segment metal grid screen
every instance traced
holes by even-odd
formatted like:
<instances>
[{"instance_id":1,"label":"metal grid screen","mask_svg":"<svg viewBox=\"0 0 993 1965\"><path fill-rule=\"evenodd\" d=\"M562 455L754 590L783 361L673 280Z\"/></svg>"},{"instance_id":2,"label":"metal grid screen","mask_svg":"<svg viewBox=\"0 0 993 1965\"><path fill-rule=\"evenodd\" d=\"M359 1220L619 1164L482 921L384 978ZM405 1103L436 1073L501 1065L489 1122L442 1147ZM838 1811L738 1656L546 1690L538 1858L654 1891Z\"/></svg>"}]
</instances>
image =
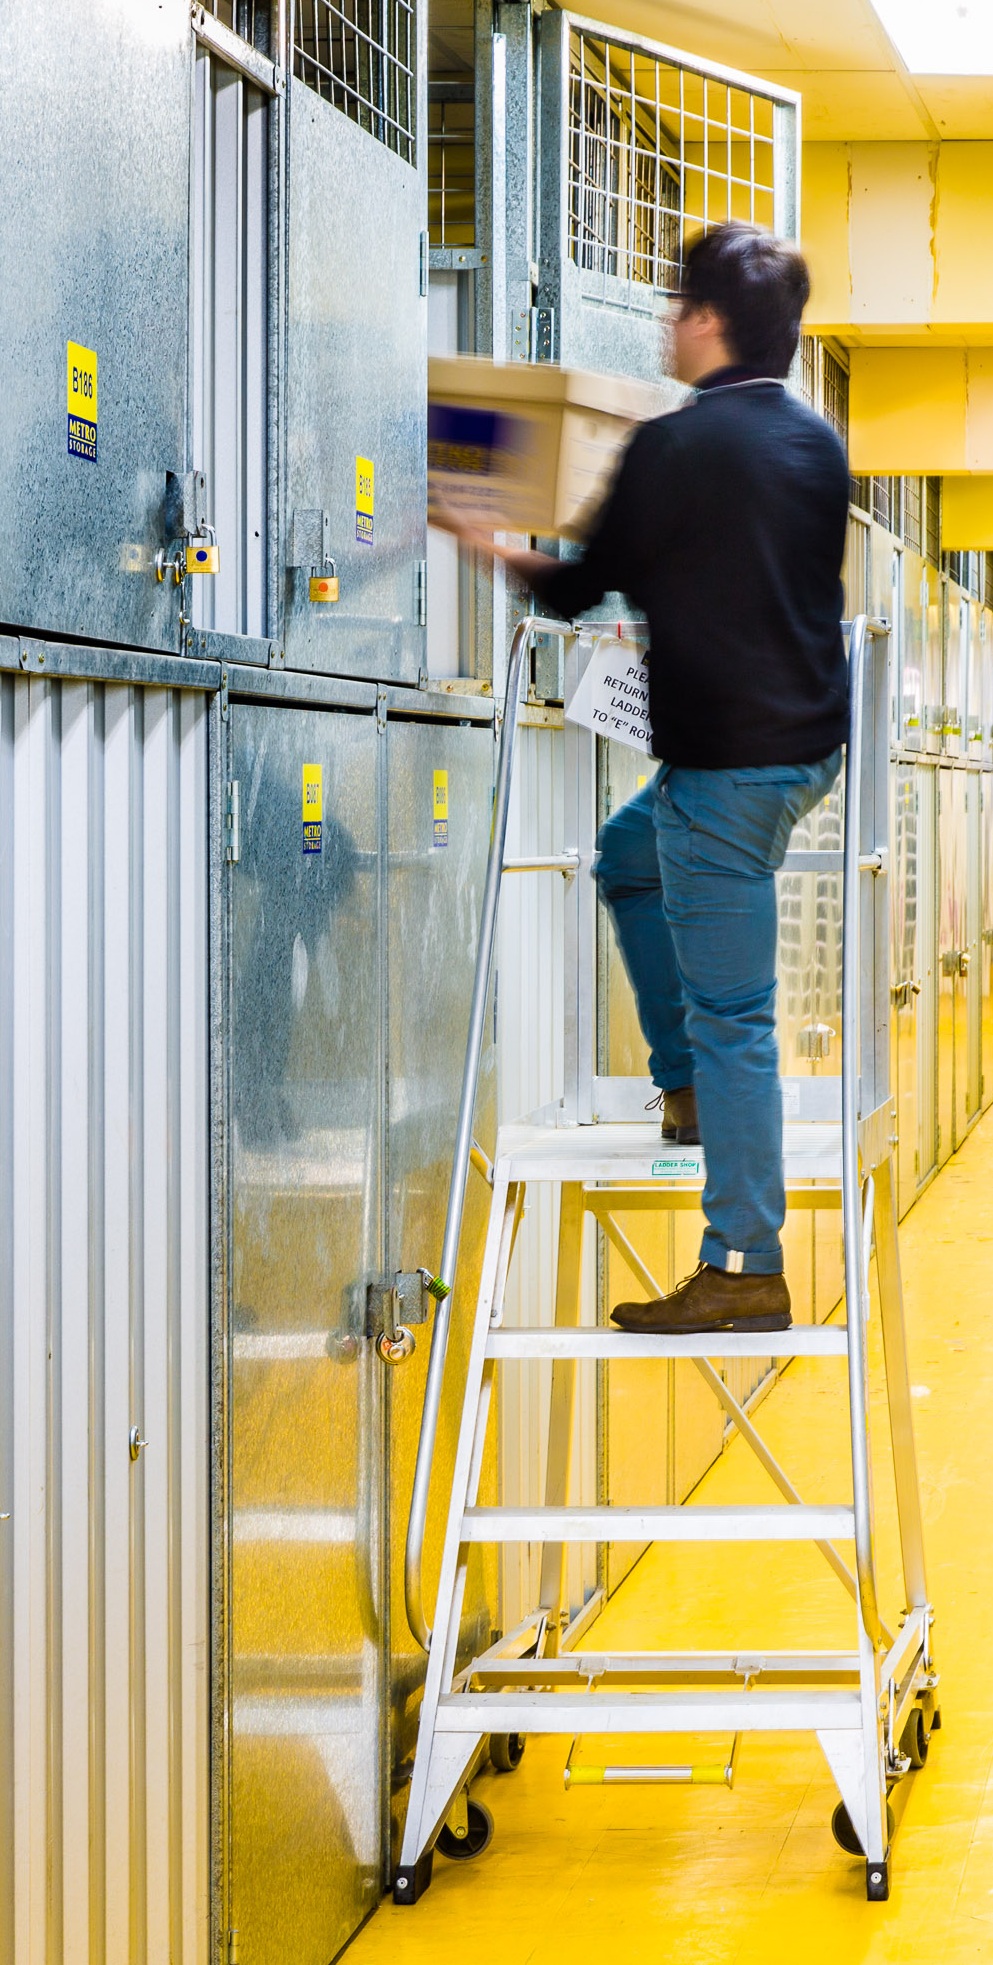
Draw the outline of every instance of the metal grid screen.
<instances>
[{"instance_id":1,"label":"metal grid screen","mask_svg":"<svg viewBox=\"0 0 993 1965\"><path fill-rule=\"evenodd\" d=\"M925 552L927 560L935 567L940 567L941 482L940 477L928 477L925 481Z\"/></svg>"},{"instance_id":2,"label":"metal grid screen","mask_svg":"<svg viewBox=\"0 0 993 1965\"><path fill-rule=\"evenodd\" d=\"M416 27L412 0L298 0L294 45L294 75L409 164L415 163Z\"/></svg>"},{"instance_id":3,"label":"metal grid screen","mask_svg":"<svg viewBox=\"0 0 993 1965\"><path fill-rule=\"evenodd\" d=\"M270 44L269 0L206 0L205 12L262 52L268 52Z\"/></svg>"},{"instance_id":4,"label":"metal grid screen","mask_svg":"<svg viewBox=\"0 0 993 1965\"><path fill-rule=\"evenodd\" d=\"M695 233L736 217L772 228L775 221L774 102L765 96L677 63L671 57L573 27L570 32L568 253L582 270L599 272L670 294L679 290L685 242Z\"/></svg>"},{"instance_id":5,"label":"metal grid screen","mask_svg":"<svg viewBox=\"0 0 993 1965\"><path fill-rule=\"evenodd\" d=\"M923 548L923 514L922 481L919 476L905 478L903 484L903 500L902 509L904 542L909 548L921 554Z\"/></svg>"}]
</instances>

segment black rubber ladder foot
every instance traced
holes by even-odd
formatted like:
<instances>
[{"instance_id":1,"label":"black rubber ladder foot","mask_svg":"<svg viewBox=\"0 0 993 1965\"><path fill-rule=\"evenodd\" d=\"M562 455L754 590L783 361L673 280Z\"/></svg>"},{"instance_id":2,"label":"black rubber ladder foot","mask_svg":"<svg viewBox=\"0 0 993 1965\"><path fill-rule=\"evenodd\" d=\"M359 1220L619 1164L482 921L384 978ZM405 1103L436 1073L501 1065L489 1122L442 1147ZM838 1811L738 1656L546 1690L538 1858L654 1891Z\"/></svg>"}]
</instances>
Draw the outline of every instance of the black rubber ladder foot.
<instances>
[{"instance_id":1,"label":"black rubber ladder foot","mask_svg":"<svg viewBox=\"0 0 993 1965\"><path fill-rule=\"evenodd\" d=\"M866 1894L868 1902L883 1902L888 1900L890 1892L889 1885L889 1862L887 1858L880 1861L866 1861Z\"/></svg>"},{"instance_id":2,"label":"black rubber ladder foot","mask_svg":"<svg viewBox=\"0 0 993 1965\"><path fill-rule=\"evenodd\" d=\"M397 1871L393 1887L393 1902L398 1905L413 1905L426 1893L431 1881L434 1851L430 1849L423 1852L414 1865L402 1867Z\"/></svg>"}]
</instances>

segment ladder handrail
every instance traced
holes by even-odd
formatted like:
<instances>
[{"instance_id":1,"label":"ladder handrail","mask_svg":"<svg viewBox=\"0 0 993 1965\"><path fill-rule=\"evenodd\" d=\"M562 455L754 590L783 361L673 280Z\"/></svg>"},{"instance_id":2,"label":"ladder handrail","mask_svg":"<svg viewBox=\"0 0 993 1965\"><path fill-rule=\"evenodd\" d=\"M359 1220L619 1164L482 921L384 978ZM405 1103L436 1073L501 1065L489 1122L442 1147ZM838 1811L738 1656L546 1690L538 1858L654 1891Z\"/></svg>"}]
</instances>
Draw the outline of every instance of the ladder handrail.
<instances>
[{"instance_id":1,"label":"ladder handrail","mask_svg":"<svg viewBox=\"0 0 993 1965\"><path fill-rule=\"evenodd\" d=\"M524 658L531 636L536 632L566 638L575 632L572 623L530 615L520 622L511 641L496 779L491 839L481 907L478 943L439 1278L448 1285L448 1293L435 1309L405 1550L405 1598L409 1630L425 1653L430 1649L431 1635L423 1615L422 1568L430 1483L441 1400L466 1186L472 1148L472 1124L496 934Z\"/></svg>"},{"instance_id":2,"label":"ladder handrail","mask_svg":"<svg viewBox=\"0 0 993 1965\"><path fill-rule=\"evenodd\" d=\"M845 769L842 1002L842 1191L856 1559L860 1609L866 1632L876 1647L883 1642L873 1551L865 1366L865 1316L861 1192L858 1137L860 1060L859 1005L861 974L861 801L864 715L865 647L868 635L887 635L889 625L861 614L851 622L849 653L850 717ZM532 634L539 632L565 638L575 632L572 624L529 615L519 625L511 642L495 790L492 830L483 895L470 1015L439 1277L450 1287L435 1311L405 1550L405 1594L408 1625L419 1646L428 1653L432 1641L423 1610L422 1575L427 1512L453 1301L453 1289L472 1146L472 1126L501 889L524 656Z\"/></svg>"},{"instance_id":3,"label":"ladder handrail","mask_svg":"<svg viewBox=\"0 0 993 1965\"><path fill-rule=\"evenodd\" d=\"M842 951L842 1202L856 1566L861 1617L870 1642L879 1649L883 1642L873 1551L865 1350L866 1317L861 1184L859 1170L859 1085L862 1066L860 1036L862 870L872 873L871 856L863 870L861 845L866 637L889 635L889 625L860 614L851 621L849 650L849 735L846 749Z\"/></svg>"}]
</instances>

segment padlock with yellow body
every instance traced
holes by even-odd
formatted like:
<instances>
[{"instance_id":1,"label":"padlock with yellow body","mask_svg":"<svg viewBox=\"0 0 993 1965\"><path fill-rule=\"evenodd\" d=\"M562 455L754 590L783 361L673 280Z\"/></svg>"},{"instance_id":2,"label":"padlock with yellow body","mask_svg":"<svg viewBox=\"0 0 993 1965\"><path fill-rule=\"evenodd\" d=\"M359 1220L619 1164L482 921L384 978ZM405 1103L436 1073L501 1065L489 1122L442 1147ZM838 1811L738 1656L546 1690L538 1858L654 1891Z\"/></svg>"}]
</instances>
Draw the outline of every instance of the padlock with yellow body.
<instances>
[{"instance_id":1,"label":"padlock with yellow body","mask_svg":"<svg viewBox=\"0 0 993 1965\"><path fill-rule=\"evenodd\" d=\"M187 574L217 574L219 570L219 550L215 540L197 537L188 542L185 549L185 570Z\"/></svg>"}]
</instances>

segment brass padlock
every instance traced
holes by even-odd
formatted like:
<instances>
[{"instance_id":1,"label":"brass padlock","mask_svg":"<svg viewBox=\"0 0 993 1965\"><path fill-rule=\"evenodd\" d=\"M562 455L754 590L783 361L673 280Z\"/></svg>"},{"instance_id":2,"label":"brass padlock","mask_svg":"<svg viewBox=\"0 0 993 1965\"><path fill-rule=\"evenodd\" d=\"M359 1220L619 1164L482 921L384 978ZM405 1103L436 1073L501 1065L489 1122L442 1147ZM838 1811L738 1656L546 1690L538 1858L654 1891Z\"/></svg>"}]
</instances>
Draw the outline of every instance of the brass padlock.
<instances>
[{"instance_id":1,"label":"brass padlock","mask_svg":"<svg viewBox=\"0 0 993 1965\"><path fill-rule=\"evenodd\" d=\"M217 574L219 570L219 550L212 529L208 529L207 536L196 536L189 540L185 549L185 570L187 574Z\"/></svg>"},{"instance_id":2,"label":"brass padlock","mask_svg":"<svg viewBox=\"0 0 993 1965\"><path fill-rule=\"evenodd\" d=\"M309 598L311 602L321 604L338 602L340 595L340 585L334 561L325 562L325 570L319 573L316 568L312 569L309 581Z\"/></svg>"}]
</instances>

